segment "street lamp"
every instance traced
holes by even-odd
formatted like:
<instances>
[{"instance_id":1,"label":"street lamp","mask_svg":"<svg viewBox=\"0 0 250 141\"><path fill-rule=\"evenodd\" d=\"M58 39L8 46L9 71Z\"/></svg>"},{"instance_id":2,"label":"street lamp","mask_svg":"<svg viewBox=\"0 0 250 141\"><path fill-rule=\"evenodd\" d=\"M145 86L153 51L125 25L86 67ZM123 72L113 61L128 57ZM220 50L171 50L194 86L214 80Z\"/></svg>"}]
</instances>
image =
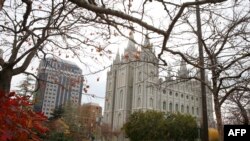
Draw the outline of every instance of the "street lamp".
<instances>
[{"instance_id":1,"label":"street lamp","mask_svg":"<svg viewBox=\"0 0 250 141\"><path fill-rule=\"evenodd\" d=\"M200 121L198 121L197 124L198 136L198 141L202 140L201 139L201 128Z\"/></svg>"}]
</instances>

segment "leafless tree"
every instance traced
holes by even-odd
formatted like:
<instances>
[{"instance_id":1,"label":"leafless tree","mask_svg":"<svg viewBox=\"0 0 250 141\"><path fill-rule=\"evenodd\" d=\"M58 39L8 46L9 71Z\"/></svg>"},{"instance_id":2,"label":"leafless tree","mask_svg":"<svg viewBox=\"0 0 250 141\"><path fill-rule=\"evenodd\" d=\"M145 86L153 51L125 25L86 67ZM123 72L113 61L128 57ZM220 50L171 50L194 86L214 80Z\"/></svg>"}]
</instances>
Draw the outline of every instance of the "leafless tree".
<instances>
[{"instance_id":1,"label":"leafless tree","mask_svg":"<svg viewBox=\"0 0 250 141\"><path fill-rule=\"evenodd\" d=\"M230 81L244 77L249 70L249 40L249 1L243 0L234 1L226 0L205 0L186 2L179 1L173 2L162 0L149 0L141 1L136 10L133 6L136 1L130 0L119 0L115 1L105 0L101 0L97 2L82 0L75 0L37 1L24 0L16 2L13 7L13 0L5 1L1 14L1 21L0 30L3 34L0 36L5 37L1 42L1 46L6 47L5 54L9 54L7 59L1 57L0 64L2 68L0 72L0 90L9 91L12 76L22 73L28 66L32 58L36 56L44 57L46 54L51 53L60 55L60 52L54 50L67 50L74 55L88 57L87 46L93 47L100 56L104 52L111 53L105 49L105 45L98 43L98 37L108 40L118 34L125 36L123 33L123 28L130 29L138 33L145 34L145 28L152 37L159 42L155 45L159 47L157 56L163 66L167 66L166 56L170 54L183 59L189 64L191 68L201 68L198 57L196 23L194 16L195 5L201 5L201 11L203 36L202 41L205 52L206 69L209 73L212 84L205 83L214 96L215 109L217 125L222 139L223 134L221 110L221 106L230 95L241 88L232 81ZM155 22L156 13L150 13L150 9L157 9L159 6L163 9L162 17ZM194 75L189 78L201 80ZM84 52L79 53L79 49ZM241 81L236 82L241 84ZM91 30L94 32L87 32Z\"/></svg>"},{"instance_id":2,"label":"leafless tree","mask_svg":"<svg viewBox=\"0 0 250 141\"><path fill-rule=\"evenodd\" d=\"M24 72L27 68L34 57L43 58L50 55L62 56L66 58L75 57L79 59L84 64L88 61L84 61L88 58L94 58L91 60L97 60L97 56L108 56L112 52L105 49L107 42L95 42L98 38L102 37L103 39L110 38L105 24L102 24L93 13L86 13L78 8L76 5L65 0L46 1L40 0L36 1L26 0L20 0L16 1L10 0L4 1L4 6L0 13L1 16L0 23L1 40L0 45L4 55L0 59L0 64L1 68L0 75L0 90L7 92L9 91L12 78L14 76ZM101 30L101 33L97 34L96 30ZM95 21L99 24L94 24L93 21Z\"/></svg>"},{"instance_id":3,"label":"leafless tree","mask_svg":"<svg viewBox=\"0 0 250 141\"><path fill-rule=\"evenodd\" d=\"M241 89L239 89L236 91L231 95L229 97L226 101L225 103L226 103L224 107L223 108L225 109L224 120L226 124L240 124L249 125L249 121L250 119L249 115L250 110L249 112L250 106L249 108L250 100L250 96L249 81L247 81L246 80L245 85L241 86Z\"/></svg>"}]
</instances>

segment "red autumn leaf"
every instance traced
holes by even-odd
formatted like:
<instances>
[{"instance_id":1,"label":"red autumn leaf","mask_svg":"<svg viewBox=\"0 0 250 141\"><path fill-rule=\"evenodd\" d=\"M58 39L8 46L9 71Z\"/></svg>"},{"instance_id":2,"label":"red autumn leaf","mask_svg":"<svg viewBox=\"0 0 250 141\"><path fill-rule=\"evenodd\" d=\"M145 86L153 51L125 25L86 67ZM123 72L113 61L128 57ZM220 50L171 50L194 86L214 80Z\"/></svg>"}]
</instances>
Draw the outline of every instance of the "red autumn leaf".
<instances>
[{"instance_id":1,"label":"red autumn leaf","mask_svg":"<svg viewBox=\"0 0 250 141\"><path fill-rule=\"evenodd\" d=\"M31 104L29 101L29 97L25 96L19 96L12 92L8 94L6 94L2 92L0 92L0 103L1 101L0 108L0 140L3 141L11 140L14 141L19 141L30 140L37 141L42 140L37 136L38 132L39 134L43 134L49 130L43 125L43 123L47 118L42 114L31 111Z\"/></svg>"}]
</instances>

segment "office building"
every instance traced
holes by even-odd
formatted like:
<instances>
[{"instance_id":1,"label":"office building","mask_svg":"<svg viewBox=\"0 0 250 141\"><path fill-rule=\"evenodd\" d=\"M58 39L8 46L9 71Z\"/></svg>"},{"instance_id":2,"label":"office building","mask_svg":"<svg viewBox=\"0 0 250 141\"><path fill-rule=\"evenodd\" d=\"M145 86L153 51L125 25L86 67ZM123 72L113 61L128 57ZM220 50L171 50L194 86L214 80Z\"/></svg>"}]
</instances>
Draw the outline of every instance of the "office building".
<instances>
[{"instance_id":1,"label":"office building","mask_svg":"<svg viewBox=\"0 0 250 141\"><path fill-rule=\"evenodd\" d=\"M82 94L81 96L83 86L83 82L82 71L75 63L57 58L53 57L55 58L46 58L45 60L41 60L38 69L38 77L39 79L36 85L39 88L37 93L35 94L34 101L34 110L38 112L43 112L46 116L51 117L54 110L56 108L63 105L64 104L69 101L71 101L71 103L80 105L81 104L81 100Z\"/></svg>"}]
</instances>

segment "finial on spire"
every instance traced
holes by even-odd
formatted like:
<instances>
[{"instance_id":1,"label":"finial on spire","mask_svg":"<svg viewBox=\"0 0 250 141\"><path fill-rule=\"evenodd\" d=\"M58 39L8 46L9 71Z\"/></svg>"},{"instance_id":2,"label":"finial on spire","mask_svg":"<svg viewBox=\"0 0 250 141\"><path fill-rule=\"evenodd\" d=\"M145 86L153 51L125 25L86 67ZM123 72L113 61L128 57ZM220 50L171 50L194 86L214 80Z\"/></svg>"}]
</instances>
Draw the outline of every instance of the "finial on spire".
<instances>
[{"instance_id":1,"label":"finial on spire","mask_svg":"<svg viewBox=\"0 0 250 141\"><path fill-rule=\"evenodd\" d=\"M127 47L127 49L131 50L135 50L136 49L135 46L135 42L134 44L135 40L134 39L134 35L133 31L130 31L129 35L129 39Z\"/></svg>"}]
</instances>

